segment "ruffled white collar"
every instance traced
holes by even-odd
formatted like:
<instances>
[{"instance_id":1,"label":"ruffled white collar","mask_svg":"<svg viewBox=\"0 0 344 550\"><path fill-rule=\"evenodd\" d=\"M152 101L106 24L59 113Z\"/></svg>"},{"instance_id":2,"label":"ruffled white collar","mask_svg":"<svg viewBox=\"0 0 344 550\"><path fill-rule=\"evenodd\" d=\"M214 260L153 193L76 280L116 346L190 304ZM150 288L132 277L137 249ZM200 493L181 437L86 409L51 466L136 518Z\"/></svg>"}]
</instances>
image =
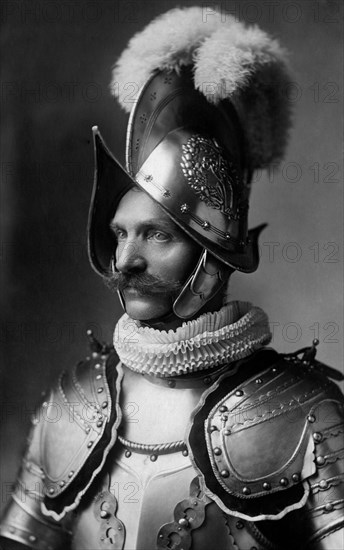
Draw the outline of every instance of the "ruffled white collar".
<instances>
[{"instance_id":1,"label":"ruffled white collar","mask_svg":"<svg viewBox=\"0 0 344 550\"><path fill-rule=\"evenodd\" d=\"M132 319L126 314L121 317L116 326L114 334L114 346L121 361L130 369L140 373L162 377L181 375L212 368L241 359L249 355L254 351L270 342L271 336L267 315L259 308L245 302L234 301L225 305L217 312L204 314L194 320L185 322L175 330L164 331L141 326L140 322Z\"/></svg>"}]
</instances>

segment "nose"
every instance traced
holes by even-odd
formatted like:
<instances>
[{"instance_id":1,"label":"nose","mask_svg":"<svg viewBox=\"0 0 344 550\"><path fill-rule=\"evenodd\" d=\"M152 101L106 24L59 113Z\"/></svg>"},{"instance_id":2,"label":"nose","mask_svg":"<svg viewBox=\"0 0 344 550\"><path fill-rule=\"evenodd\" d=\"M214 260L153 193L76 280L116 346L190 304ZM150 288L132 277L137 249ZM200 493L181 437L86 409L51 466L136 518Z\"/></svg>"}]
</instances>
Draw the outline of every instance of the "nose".
<instances>
[{"instance_id":1,"label":"nose","mask_svg":"<svg viewBox=\"0 0 344 550\"><path fill-rule=\"evenodd\" d=\"M140 252L138 244L134 242L126 242L124 245L119 244L116 251L116 270L123 273L128 273L137 271L141 272L146 269L146 263L145 259Z\"/></svg>"}]
</instances>

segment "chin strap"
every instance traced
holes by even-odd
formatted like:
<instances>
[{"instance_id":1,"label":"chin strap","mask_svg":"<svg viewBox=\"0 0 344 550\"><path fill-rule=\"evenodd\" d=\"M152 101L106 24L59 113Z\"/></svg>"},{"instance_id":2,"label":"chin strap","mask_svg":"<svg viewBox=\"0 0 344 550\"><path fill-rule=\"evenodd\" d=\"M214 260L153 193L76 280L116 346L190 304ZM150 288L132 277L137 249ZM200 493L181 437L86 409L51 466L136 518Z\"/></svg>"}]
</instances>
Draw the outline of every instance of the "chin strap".
<instances>
[{"instance_id":1,"label":"chin strap","mask_svg":"<svg viewBox=\"0 0 344 550\"><path fill-rule=\"evenodd\" d=\"M173 305L173 311L179 318L186 319L192 318L210 299L214 297L221 288L227 281L229 277L235 270L226 265L221 261L216 258L204 248L201 256L195 269L187 281Z\"/></svg>"}]
</instances>

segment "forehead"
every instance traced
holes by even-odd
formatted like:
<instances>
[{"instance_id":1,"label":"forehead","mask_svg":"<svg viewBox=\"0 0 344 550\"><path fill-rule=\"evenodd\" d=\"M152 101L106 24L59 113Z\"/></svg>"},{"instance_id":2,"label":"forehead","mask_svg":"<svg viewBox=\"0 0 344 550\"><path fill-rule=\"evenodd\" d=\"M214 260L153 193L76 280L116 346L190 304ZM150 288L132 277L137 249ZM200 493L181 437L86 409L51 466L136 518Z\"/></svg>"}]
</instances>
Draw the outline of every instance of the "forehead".
<instances>
[{"instance_id":1,"label":"forehead","mask_svg":"<svg viewBox=\"0 0 344 550\"><path fill-rule=\"evenodd\" d=\"M164 224L168 224L176 230L181 231L177 226L158 204L144 192L136 188L133 188L124 195L119 204L111 223L114 224L122 225L130 223L144 223L153 220L164 222Z\"/></svg>"}]
</instances>

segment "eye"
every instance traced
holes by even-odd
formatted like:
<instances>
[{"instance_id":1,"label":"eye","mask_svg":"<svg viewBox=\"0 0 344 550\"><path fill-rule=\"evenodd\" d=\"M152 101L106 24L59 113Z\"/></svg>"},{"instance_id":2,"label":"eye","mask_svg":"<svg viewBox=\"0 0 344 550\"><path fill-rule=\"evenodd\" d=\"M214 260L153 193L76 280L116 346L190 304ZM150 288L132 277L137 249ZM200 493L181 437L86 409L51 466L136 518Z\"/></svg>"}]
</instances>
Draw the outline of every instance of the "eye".
<instances>
[{"instance_id":1,"label":"eye","mask_svg":"<svg viewBox=\"0 0 344 550\"><path fill-rule=\"evenodd\" d=\"M122 241L126 238L126 234L124 230L117 228L112 228L112 231L117 241Z\"/></svg>"},{"instance_id":2,"label":"eye","mask_svg":"<svg viewBox=\"0 0 344 550\"><path fill-rule=\"evenodd\" d=\"M154 231L147 237L150 239L152 239L159 242L165 242L170 240L172 238L167 233L160 231Z\"/></svg>"}]
</instances>

